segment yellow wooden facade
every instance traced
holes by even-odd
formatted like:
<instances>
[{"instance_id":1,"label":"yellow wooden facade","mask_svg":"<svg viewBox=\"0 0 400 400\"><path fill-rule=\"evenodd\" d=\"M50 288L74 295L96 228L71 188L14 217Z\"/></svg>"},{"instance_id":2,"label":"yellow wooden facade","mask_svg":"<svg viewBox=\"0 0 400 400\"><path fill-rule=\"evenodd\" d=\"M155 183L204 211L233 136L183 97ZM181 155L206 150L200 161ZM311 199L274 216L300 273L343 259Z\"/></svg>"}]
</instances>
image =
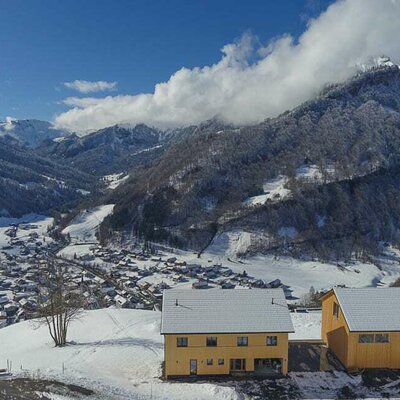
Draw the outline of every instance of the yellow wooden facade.
<instances>
[{"instance_id":1,"label":"yellow wooden facade","mask_svg":"<svg viewBox=\"0 0 400 400\"><path fill-rule=\"evenodd\" d=\"M231 373L231 360L236 359L245 359L245 368L244 372L251 372L255 370L254 359L280 359L282 366L282 373L287 375L288 367L288 333L251 333L217 334L208 333L206 334L170 334L164 335L165 367L165 375L167 378L171 376L182 376L191 375L191 360L196 360L197 367L197 371L196 375L227 375ZM206 342L206 337L217 337L217 347L207 347ZM277 336L277 346L267 346L267 336ZM187 337L187 347L177 347L177 337ZM248 338L248 346L237 346L237 338L241 336ZM212 365L208 365L209 360L212 360Z\"/></svg>"},{"instance_id":2,"label":"yellow wooden facade","mask_svg":"<svg viewBox=\"0 0 400 400\"><path fill-rule=\"evenodd\" d=\"M354 332L350 331L338 301L334 292L332 290L322 298L322 339L327 345L336 355L348 370L368 368L383 368L400 369L400 332ZM380 334L385 334L389 335L389 343L359 343L359 335L371 334L375 335ZM338 314L334 316L334 303L338 308Z\"/></svg>"}]
</instances>

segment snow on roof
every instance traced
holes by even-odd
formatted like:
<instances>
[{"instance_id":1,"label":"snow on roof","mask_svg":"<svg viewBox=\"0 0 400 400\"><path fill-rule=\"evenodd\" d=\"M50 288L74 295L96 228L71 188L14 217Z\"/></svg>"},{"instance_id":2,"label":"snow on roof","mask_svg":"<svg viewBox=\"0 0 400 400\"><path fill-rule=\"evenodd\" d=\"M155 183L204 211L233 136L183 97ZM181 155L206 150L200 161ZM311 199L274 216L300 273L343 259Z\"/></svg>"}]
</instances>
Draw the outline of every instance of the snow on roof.
<instances>
[{"instance_id":1,"label":"snow on roof","mask_svg":"<svg viewBox=\"0 0 400 400\"><path fill-rule=\"evenodd\" d=\"M238 290L215 289L206 290L170 289L163 292L163 306L161 332L163 334L186 333L245 333L268 332L293 332L294 330L284 294L283 289L260 289Z\"/></svg>"},{"instance_id":2,"label":"snow on roof","mask_svg":"<svg viewBox=\"0 0 400 400\"><path fill-rule=\"evenodd\" d=\"M360 289L340 288L335 288L334 292L344 315L350 331L362 332L363 331L400 331L400 288L364 288Z\"/></svg>"}]
</instances>

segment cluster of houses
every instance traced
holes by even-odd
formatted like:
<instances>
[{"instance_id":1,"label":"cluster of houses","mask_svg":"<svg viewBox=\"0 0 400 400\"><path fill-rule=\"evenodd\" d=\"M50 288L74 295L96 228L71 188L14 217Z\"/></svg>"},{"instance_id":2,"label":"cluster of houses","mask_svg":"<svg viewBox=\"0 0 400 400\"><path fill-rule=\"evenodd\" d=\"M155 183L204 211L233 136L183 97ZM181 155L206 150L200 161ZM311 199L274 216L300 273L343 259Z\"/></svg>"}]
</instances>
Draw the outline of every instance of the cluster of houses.
<instances>
[{"instance_id":1,"label":"cluster of houses","mask_svg":"<svg viewBox=\"0 0 400 400\"><path fill-rule=\"evenodd\" d=\"M234 272L229 268L219 264L189 264L175 257L164 258L143 252L110 249L99 246L93 246L88 249L92 252L74 258L83 262L88 266L97 266L96 271L102 271L103 276L107 276L126 292L119 295L127 300L123 302L124 306L136 308L140 303L139 299L143 300L145 308L160 305L163 290L179 285L189 285L194 289L204 289L218 287L224 289L233 289L237 287L250 288L281 288L284 292L287 299L292 299L292 289L279 280L267 281L250 276L245 270L240 273ZM107 298L110 303L113 299ZM102 262L99 267L98 261Z\"/></svg>"},{"instance_id":2,"label":"cluster of houses","mask_svg":"<svg viewBox=\"0 0 400 400\"><path fill-rule=\"evenodd\" d=\"M233 289L238 287L251 288L282 288L287 299L292 298L292 290L278 279L269 282L249 276L246 271L238 273L220 264L189 264L175 257L166 257L142 251L130 251L123 249L112 249L93 244L89 248L89 252L78 255L74 254L72 259L58 257L58 261L69 271L71 283L75 285L70 289L85 294L87 309L115 306L120 308L161 309L163 290L182 285L198 289L218 288L225 289ZM38 234L38 227L34 224L10 225L5 233L9 238L8 242L0 251L0 327L33 317L37 307L38 282L40 269L46 264L49 257L54 257L62 245L48 236Z\"/></svg>"},{"instance_id":3,"label":"cluster of houses","mask_svg":"<svg viewBox=\"0 0 400 400\"><path fill-rule=\"evenodd\" d=\"M288 373L289 349L288 334L294 331L289 310L282 289L226 290L202 291L173 289L164 293L162 311L161 333L164 337L165 366L164 371L166 378L200 375L204 376L244 374L271 375ZM361 289L335 288L322 296L322 340L348 371L356 371L368 368L379 368L400 369L400 288L373 288Z\"/></svg>"},{"instance_id":4,"label":"cluster of houses","mask_svg":"<svg viewBox=\"0 0 400 400\"><path fill-rule=\"evenodd\" d=\"M72 259L58 258L57 262L61 263L70 275L71 290L82 292L86 299L86 308L93 309L114 306L121 308L152 309L161 309L163 290L182 285L197 289L206 289L210 288L233 289L238 287L251 288L281 288L287 299L292 298L292 290L278 279L269 282L249 276L246 271L238 273L220 264L189 264L174 257L164 257L140 251L117 250L105 248L99 245L91 245L88 252L78 256L75 254ZM6 233L10 236L9 244L2 249L0 268L0 327L34 317L37 306L36 302L40 269L46 264L49 256L53 257L61 246L55 241L45 237L40 238L35 231L35 225L10 226ZM17 236L17 231L28 229L29 234Z\"/></svg>"},{"instance_id":5,"label":"cluster of houses","mask_svg":"<svg viewBox=\"0 0 400 400\"><path fill-rule=\"evenodd\" d=\"M34 313L37 307L38 275L41 267L46 264L49 254L57 249L59 245L48 237L41 235L37 232L39 226L29 223L23 224L12 224L4 232L5 236L8 237L8 242L0 248L0 327L24 320Z\"/></svg>"},{"instance_id":6,"label":"cluster of houses","mask_svg":"<svg viewBox=\"0 0 400 400\"><path fill-rule=\"evenodd\" d=\"M5 231L10 240L0 251L0 327L35 316L41 273L50 257L61 265L69 275L70 291L82 294L86 298L85 307L91 309L114 306L122 308L162 309L161 333L165 338L165 376L227 375L240 373L284 374L288 372L289 343L288 334L294 330L286 299L292 299L292 290L278 279L269 282L249 276L246 271L238 273L220 264L190 264L173 257L156 256L143 252L107 249L94 244L88 253L68 259L54 256L61 246L56 242L36 233L34 224L27 226L11 226ZM349 371L365 368L387 368L400 369L400 288L362 289L336 288L322 295L322 340ZM19 230L27 230L27 235L17 235ZM253 290L226 290L245 287ZM200 290L208 288L217 288L225 290Z\"/></svg>"}]
</instances>

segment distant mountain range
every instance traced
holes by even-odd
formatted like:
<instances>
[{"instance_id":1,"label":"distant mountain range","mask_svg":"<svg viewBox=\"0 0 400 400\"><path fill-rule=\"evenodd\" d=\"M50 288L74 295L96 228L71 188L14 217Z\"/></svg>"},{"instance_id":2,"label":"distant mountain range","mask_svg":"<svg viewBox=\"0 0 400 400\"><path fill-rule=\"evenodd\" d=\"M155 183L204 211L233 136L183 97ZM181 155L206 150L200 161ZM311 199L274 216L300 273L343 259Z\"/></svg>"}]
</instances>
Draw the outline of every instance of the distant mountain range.
<instances>
[{"instance_id":1,"label":"distant mountain range","mask_svg":"<svg viewBox=\"0 0 400 400\"><path fill-rule=\"evenodd\" d=\"M10 136L27 146L32 147L36 147L44 141L50 139L50 140L68 134L64 130L56 129L50 122L32 119L22 120L16 120L11 118L7 118L6 121L0 122L0 136Z\"/></svg>"},{"instance_id":2,"label":"distant mountain range","mask_svg":"<svg viewBox=\"0 0 400 400\"><path fill-rule=\"evenodd\" d=\"M73 134L65 137L59 140L49 140L45 141L37 148L37 153L43 156L51 158L65 164L82 170L94 175L99 176L115 173L126 172L138 165L144 164L162 152L162 144L160 140L160 131L145 125L138 125L133 127L116 125L90 134L82 137Z\"/></svg>"}]
</instances>

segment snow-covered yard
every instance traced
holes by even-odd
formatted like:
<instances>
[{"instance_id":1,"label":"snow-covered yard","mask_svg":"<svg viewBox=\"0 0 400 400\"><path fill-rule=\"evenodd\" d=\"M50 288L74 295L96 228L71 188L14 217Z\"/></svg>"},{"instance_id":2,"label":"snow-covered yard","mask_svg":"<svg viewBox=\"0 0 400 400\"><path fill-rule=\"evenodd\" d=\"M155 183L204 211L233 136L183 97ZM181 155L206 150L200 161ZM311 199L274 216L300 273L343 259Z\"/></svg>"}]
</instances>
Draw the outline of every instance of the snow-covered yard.
<instances>
[{"instance_id":1,"label":"snow-covered yard","mask_svg":"<svg viewBox=\"0 0 400 400\"><path fill-rule=\"evenodd\" d=\"M211 383L173 383L165 382L160 379L163 356L163 340L160 334L160 312L150 311L110 309L102 309L94 311L88 311L80 321L75 321L70 328L69 337L70 345L64 348L53 348L46 326L38 327L33 322L23 322L0 330L0 368L5 368L7 360L12 360L13 372L18 374L27 373L43 378L51 378L80 385L108 395L114 399L216 399L237 399L234 389L227 386Z\"/></svg>"},{"instance_id":2,"label":"snow-covered yard","mask_svg":"<svg viewBox=\"0 0 400 400\"><path fill-rule=\"evenodd\" d=\"M74 321L69 333L70 344L64 348L54 348L45 326L39 327L33 322L23 322L0 330L0 368L5 368L8 360L12 362L12 371L15 377L27 376L37 379L48 379L75 385L95 391L91 398L105 400L173 399L175 400L206 399L218 400L283 398L316 399L334 399L356 393L365 398L382 398L383 393L388 398L396 399L400 382L398 374L386 375L383 380L380 375L370 374L377 384L371 387L364 383L364 376L352 376L343 371L333 370L325 372L317 370L309 372L290 372L288 378L257 380L229 380L214 382L205 380L191 383L183 382L167 382L160 379L163 354L163 340L159 333L160 313L153 311L108 309L101 309L94 311L88 311L80 321ZM320 321L320 313L297 313L292 315L296 332L290 337L301 339L316 339ZM46 399L59 400L70 400L84 397L74 397L50 394L46 392Z\"/></svg>"},{"instance_id":3,"label":"snow-covered yard","mask_svg":"<svg viewBox=\"0 0 400 400\"><path fill-rule=\"evenodd\" d=\"M315 312L293 312L290 314L293 324L295 332L289 334L289 340L321 340L321 311L317 311Z\"/></svg>"}]
</instances>

